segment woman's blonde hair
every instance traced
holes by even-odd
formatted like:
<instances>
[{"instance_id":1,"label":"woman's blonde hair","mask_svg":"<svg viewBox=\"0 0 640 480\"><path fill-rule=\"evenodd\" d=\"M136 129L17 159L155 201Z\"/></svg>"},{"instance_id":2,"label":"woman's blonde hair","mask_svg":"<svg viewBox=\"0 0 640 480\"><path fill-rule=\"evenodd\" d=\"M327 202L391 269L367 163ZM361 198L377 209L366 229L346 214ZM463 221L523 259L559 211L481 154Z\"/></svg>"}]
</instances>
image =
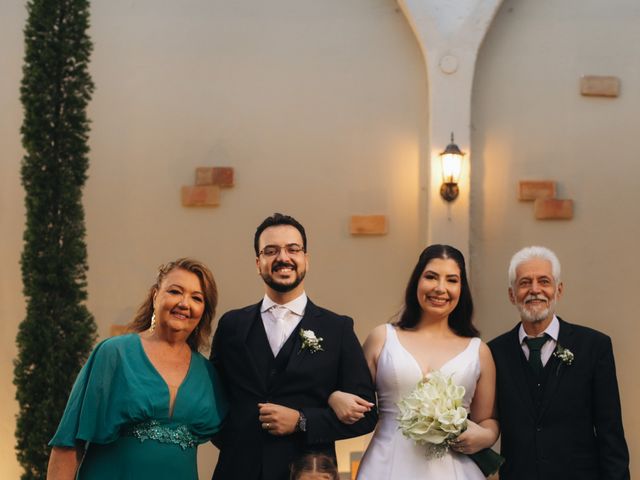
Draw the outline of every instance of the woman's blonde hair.
<instances>
[{"instance_id":1,"label":"woman's blonde hair","mask_svg":"<svg viewBox=\"0 0 640 480\"><path fill-rule=\"evenodd\" d=\"M196 260L188 258L180 258L159 267L156 281L150 288L146 298L138 309L132 321L128 326L128 331L141 332L150 328L152 316L154 312L154 297L166 275L176 269L182 269L191 272L199 278L205 298L205 308L199 323L187 339L188 344L192 350L198 351L209 346L209 338L211 334L211 324L215 315L218 299L217 287L212 273L207 266Z\"/></svg>"}]
</instances>

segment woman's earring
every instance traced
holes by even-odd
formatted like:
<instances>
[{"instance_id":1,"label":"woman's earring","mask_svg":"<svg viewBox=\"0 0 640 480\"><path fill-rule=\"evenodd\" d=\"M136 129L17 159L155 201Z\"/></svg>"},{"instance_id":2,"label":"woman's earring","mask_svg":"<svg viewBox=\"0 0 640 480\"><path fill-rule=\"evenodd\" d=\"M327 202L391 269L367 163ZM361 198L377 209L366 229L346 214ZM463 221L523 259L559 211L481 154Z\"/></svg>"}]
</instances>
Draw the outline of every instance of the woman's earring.
<instances>
[{"instance_id":1,"label":"woman's earring","mask_svg":"<svg viewBox=\"0 0 640 480\"><path fill-rule=\"evenodd\" d=\"M153 312L151 319L149 330L150 333L153 333L155 329L156 325L156 319L155 312Z\"/></svg>"}]
</instances>

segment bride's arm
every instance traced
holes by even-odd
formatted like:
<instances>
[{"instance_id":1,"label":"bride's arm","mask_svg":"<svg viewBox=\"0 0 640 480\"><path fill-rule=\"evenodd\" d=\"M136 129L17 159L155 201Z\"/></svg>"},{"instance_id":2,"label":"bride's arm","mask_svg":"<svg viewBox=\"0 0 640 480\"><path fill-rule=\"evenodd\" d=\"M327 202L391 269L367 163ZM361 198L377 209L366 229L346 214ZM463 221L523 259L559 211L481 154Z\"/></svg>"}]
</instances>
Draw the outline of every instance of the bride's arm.
<instances>
[{"instance_id":1,"label":"bride's arm","mask_svg":"<svg viewBox=\"0 0 640 480\"><path fill-rule=\"evenodd\" d=\"M358 396L346 392L334 391L329 398L328 403L340 421L346 424L352 424L364 417L365 412L376 406ZM380 325L373 330L365 341L363 348L365 357L372 376L372 380L375 382L378 358L386 339L386 325Z\"/></svg>"},{"instance_id":2,"label":"bride's arm","mask_svg":"<svg viewBox=\"0 0 640 480\"><path fill-rule=\"evenodd\" d=\"M382 324L374 328L365 341L363 347L364 355L371 373L372 380L375 386L377 366L379 356L386 340L386 324Z\"/></svg>"},{"instance_id":3,"label":"bride's arm","mask_svg":"<svg viewBox=\"0 0 640 480\"><path fill-rule=\"evenodd\" d=\"M486 344L482 343L479 351L481 371L470 409L471 419L468 423L468 429L460 435L452 445L453 449L466 454L473 453L492 446L496 442L499 435L499 424L496 418L496 376L495 365L490 351Z\"/></svg>"}]
</instances>

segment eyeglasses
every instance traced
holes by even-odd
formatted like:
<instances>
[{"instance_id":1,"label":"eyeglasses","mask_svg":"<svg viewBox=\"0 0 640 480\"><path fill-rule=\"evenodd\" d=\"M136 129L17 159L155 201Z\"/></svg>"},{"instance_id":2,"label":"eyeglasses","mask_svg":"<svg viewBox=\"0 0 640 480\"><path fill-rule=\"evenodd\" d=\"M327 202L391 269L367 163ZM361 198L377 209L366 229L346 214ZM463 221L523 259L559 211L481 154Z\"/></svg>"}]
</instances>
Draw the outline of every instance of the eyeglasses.
<instances>
[{"instance_id":1,"label":"eyeglasses","mask_svg":"<svg viewBox=\"0 0 640 480\"><path fill-rule=\"evenodd\" d=\"M297 255L305 251L303 246L293 243L295 244L288 244L282 247L274 245L267 245L260 251L258 255L263 255L266 257L272 257L277 256L283 248L288 255Z\"/></svg>"}]
</instances>

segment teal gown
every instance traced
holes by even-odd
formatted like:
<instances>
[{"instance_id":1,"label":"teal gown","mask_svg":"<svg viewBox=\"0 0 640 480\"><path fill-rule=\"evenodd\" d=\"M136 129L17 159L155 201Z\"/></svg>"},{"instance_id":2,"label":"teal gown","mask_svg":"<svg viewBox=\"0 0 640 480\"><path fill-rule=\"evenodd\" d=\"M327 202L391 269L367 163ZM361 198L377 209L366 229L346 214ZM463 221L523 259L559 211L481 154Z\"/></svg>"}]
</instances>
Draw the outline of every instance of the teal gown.
<instances>
[{"instance_id":1,"label":"teal gown","mask_svg":"<svg viewBox=\"0 0 640 480\"><path fill-rule=\"evenodd\" d=\"M154 367L144 351L138 334L128 334L105 340L96 346L77 378L58 429L49 445L63 447L86 446L86 452L76 477L81 480L169 479L197 480L197 445L208 441L219 429L227 409L218 378L209 361L198 352L192 352L188 373L177 391L172 416L169 411L169 391L165 382Z\"/></svg>"}]
</instances>

